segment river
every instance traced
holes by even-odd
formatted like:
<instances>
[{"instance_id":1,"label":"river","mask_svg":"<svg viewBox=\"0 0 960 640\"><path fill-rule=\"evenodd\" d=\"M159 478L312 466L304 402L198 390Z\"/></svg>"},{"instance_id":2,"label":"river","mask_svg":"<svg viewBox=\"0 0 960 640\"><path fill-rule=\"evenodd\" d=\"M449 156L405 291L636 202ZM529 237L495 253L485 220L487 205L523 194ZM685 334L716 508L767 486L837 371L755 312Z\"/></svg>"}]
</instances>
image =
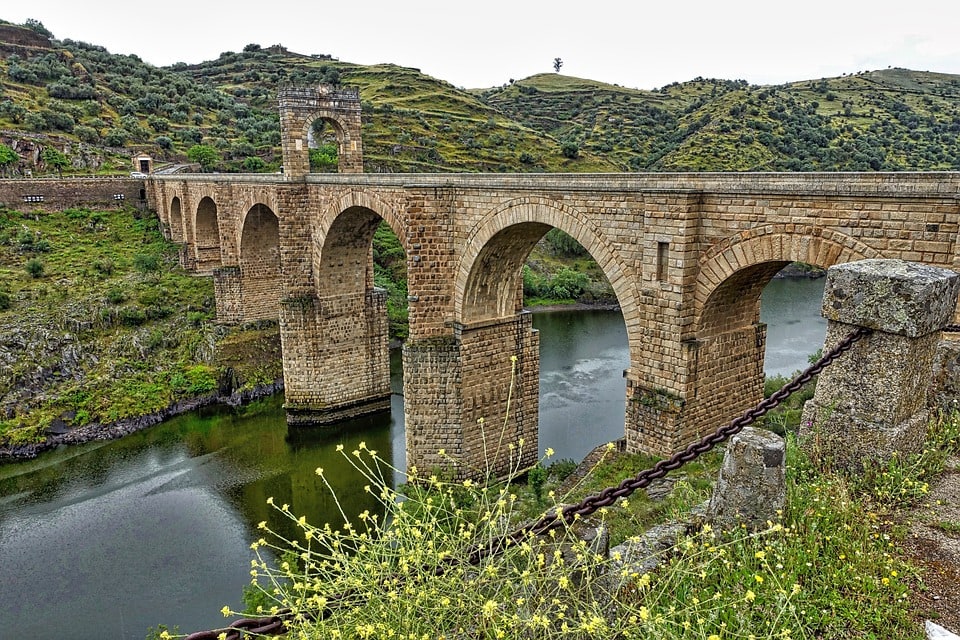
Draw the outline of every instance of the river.
<instances>
[{"instance_id":1,"label":"river","mask_svg":"<svg viewBox=\"0 0 960 640\"><path fill-rule=\"evenodd\" d=\"M290 529L265 503L269 496L317 524L334 517L335 507L313 470L322 465L328 478L339 478L338 495L358 511L373 507L334 446L341 442L349 451L362 440L403 469L404 441L399 352L392 353L393 393L392 413L343 424L335 431L303 430L288 435L279 396L236 411L208 411L185 415L122 439L58 449L31 461L0 466L0 637L15 639L143 639L148 629L161 623L186 633L224 625L220 607L242 608L241 593L249 578L250 542L261 535L255 525L264 519L281 532ZM564 311L535 314L534 324L541 332L540 448L553 447L557 458L580 459L596 445L623 436L624 370L628 365L625 329L620 312ZM760 319L768 324L767 375L789 374L806 366L806 357L821 346L826 323L818 316L823 280L774 280L764 292Z\"/></svg>"}]
</instances>

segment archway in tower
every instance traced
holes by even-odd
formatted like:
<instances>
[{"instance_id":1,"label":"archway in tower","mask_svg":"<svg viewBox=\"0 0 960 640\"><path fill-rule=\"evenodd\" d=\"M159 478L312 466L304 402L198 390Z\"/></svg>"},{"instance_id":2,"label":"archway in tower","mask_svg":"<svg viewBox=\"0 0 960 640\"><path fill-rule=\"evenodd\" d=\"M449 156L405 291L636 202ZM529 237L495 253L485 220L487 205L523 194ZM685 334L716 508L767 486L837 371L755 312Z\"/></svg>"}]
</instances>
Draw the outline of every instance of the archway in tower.
<instances>
[{"instance_id":1,"label":"archway in tower","mask_svg":"<svg viewBox=\"0 0 960 640\"><path fill-rule=\"evenodd\" d=\"M342 138L338 124L335 120L324 118L318 118L312 122L307 131L308 154L311 173L339 173L339 151Z\"/></svg>"}]
</instances>

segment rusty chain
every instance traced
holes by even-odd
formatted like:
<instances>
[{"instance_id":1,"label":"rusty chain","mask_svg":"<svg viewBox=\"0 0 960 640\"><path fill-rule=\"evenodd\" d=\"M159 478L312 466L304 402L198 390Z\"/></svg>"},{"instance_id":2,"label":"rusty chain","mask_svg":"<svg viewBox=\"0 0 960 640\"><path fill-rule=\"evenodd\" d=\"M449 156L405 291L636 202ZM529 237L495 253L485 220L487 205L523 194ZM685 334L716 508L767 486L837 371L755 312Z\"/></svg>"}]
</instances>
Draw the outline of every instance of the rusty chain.
<instances>
[{"instance_id":1,"label":"rusty chain","mask_svg":"<svg viewBox=\"0 0 960 640\"><path fill-rule=\"evenodd\" d=\"M495 556L527 537L541 535L577 519L591 515L663 477L722 443L778 406L852 347L855 342L873 333L871 328L858 327L813 364L773 394L711 434L689 445L681 451L613 487L608 487L576 504L566 506L487 544L470 550L466 562L474 566L489 557ZM270 617L239 619L227 627L190 634L185 640L240 640L246 636L282 635L288 632L285 623L293 614L287 608ZM310 621L322 620L345 602L352 599L351 594L341 594L328 598L325 608L309 616ZM448 558L446 563L437 567L433 572L440 577L458 560ZM960 332L960 325L948 325L943 332Z\"/></svg>"}]
</instances>

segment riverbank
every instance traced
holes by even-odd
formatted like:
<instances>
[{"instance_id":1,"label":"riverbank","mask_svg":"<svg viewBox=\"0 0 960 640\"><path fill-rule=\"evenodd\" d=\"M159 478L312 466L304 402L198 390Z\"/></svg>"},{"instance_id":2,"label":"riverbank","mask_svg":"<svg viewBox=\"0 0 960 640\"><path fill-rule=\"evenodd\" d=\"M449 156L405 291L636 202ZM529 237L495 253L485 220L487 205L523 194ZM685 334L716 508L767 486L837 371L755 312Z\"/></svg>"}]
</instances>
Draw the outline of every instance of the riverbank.
<instances>
[{"instance_id":1,"label":"riverbank","mask_svg":"<svg viewBox=\"0 0 960 640\"><path fill-rule=\"evenodd\" d=\"M91 442L117 439L156 425L171 418L199 409L216 405L235 407L275 394L283 390L283 381L279 379L272 383L226 394L219 392L182 400L172 403L163 410L126 418L108 424L90 423L74 428L64 425L56 431L52 431L43 442L0 446L0 464L31 459L44 452L63 446L83 444Z\"/></svg>"}]
</instances>

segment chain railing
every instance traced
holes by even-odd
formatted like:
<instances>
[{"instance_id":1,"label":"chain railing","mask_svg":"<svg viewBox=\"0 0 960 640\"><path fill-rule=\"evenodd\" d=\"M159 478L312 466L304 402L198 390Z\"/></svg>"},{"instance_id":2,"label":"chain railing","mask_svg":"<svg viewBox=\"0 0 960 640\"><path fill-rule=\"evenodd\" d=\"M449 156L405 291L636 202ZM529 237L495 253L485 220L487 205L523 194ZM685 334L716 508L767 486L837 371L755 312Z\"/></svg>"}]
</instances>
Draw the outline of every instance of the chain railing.
<instances>
[{"instance_id":1,"label":"chain railing","mask_svg":"<svg viewBox=\"0 0 960 640\"><path fill-rule=\"evenodd\" d=\"M874 332L870 328L858 327L809 367L770 396L711 434L689 445L683 450L630 478L587 497L580 502L549 513L535 522L523 526L486 544L470 549L465 559L449 558L434 570L436 576L444 575L449 567L461 562L475 565L532 535L541 535L612 505L619 499L627 497L716 447L778 406L852 347L859 340ZM281 635L287 632L285 621L291 616L290 610L283 610L270 617L241 619L224 628L192 633L185 640L238 640L247 635ZM324 619L340 607L357 600L357 594L350 592L328 597L326 606L308 619L316 621ZM950 325L942 331L960 332L960 325Z\"/></svg>"}]
</instances>

